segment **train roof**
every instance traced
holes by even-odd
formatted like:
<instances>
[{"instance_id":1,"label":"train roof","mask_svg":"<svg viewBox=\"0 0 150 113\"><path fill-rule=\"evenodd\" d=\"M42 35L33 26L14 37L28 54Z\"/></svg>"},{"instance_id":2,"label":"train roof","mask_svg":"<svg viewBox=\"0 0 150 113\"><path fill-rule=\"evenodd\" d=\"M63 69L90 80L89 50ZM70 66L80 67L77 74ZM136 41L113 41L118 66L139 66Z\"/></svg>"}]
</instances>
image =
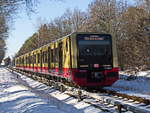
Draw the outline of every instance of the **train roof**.
<instances>
[{"instance_id":1,"label":"train roof","mask_svg":"<svg viewBox=\"0 0 150 113\"><path fill-rule=\"evenodd\" d=\"M23 56L28 54L39 49L49 45L52 43L54 43L60 40L64 40L63 39L72 35L81 34L104 34L106 33L94 32L73 32L69 34L62 37L63 38L59 38L55 40L54 40L51 42L37 48L24 54L17 57L15 58L22 57L23 57Z\"/></svg>"}]
</instances>

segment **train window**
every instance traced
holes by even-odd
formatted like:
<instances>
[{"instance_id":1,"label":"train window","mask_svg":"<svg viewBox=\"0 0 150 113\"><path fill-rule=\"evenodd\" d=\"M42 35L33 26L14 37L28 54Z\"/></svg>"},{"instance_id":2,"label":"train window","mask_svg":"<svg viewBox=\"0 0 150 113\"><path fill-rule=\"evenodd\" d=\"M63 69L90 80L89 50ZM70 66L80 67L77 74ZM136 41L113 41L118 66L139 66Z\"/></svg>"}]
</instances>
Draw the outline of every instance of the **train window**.
<instances>
[{"instance_id":1,"label":"train window","mask_svg":"<svg viewBox=\"0 0 150 113\"><path fill-rule=\"evenodd\" d=\"M26 58L24 56L24 66L26 63Z\"/></svg>"},{"instance_id":2,"label":"train window","mask_svg":"<svg viewBox=\"0 0 150 113\"><path fill-rule=\"evenodd\" d=\"M34 57L30 56L30 61L31 65L33 62L33 58Z\"/></svg>"},{"instance_id":3,"label":"train window","mask_svg":"<svg viewBox=\"0 0 150 113\"><path fill-rule=\"evenodd\" d=\"M33 65L35 62L35 55L32 56L33 61Z\"/></svg>"},{"instance_id":4,"label":"train window","mask_svg":"<svg viewBox=\"0 0 150 113\"><path fill-rule=\"evenodd\" d=\"M45 63L45 52L43 52L43 63Z\"/></svg>"},{"instance_id":5,"label":"train window","mask_svg":"<svg viewBox=\"0 0 150 113\"><path fill-rule=\"evenodd\" d=\"M51 62L54 62L54 52L53 54L54 50L52 48L51 51Z\"/></svg>"},{"instance_id":6,"label":"train window","mask_svg":"<svg viewBox=\"0 0 150 113\"><path fill-rule=\"evenodd\" d=\"M25 58L23 56L23 64L25 64Z\"/></svg>"},{"instance_id":7,"label":"train window","mask_svg":"<svg viewBox=\"0 0 150 113\"><path fill-rule=\"evenodd\" d=\"M45 64L45 57L46 59L45 52L44 50L43 54L44 58L43 56L43 61Z\"/></svg>"},{"instance_id":8,"label":"train window","mask_svg":"<svg viewBox=\"0 0 150 113\"><path fill-rule=\"evenodd\" d=\"M25 62L25 60L23 56L23 65Z\"/></svg>"},{"instance_id":9,"label":"train window","mask_svg":"<svg viewBox=\"0 0 150 113\"><path fill-rule=\"evenodd\" d=\"M46 51L44 51L43 54L43 63L46 63L47 57Z\"/></svg>"},{"instance_id":10,"label":"train window","mask_svg":"<svg viewBox=\"0 0 150 113\"><path fill-rule=\"evenodd\" d=\"M26 67L27 65L27 56L26 58Z\"/></svg>"},{"instance_id":11,"label":"train window","mask_svg":"<svg viewBox=\"0 0 150 113\"><path fill-rule=\"evenodd\" d=\"M34 55L32 55L32 65L34 62Z\"/></svg>"},{"instance_id":12,"label":"train window","mask_svg":"<svg viewBox=\"0 0 150 113\"><path fill-rule=\"evenodd\" d=\"M42 59L41 59L44 64L44 52L42 52L41 55L42 55Z\"/></svg>"},{"instance_id":13,"label":"train window","mask_svg":"<svg viewBox=\"0 0 150 113\"><path fill-rule=\"evenodd\" d=\"M24 56L24 66L26 63L25 57Z\"/></svg>"},{"instance_id":14,"label":"train window","mask_svg":"<svg viewBox=\"0 0 150 113\"><path fill-rule=\"evenodd\" d=\"M29 64L31 64L31 56L29 56Z\"/></svg>"},{"instance_id":15,"label":"train window","mask_svg":"<svg viewBox=\"0 0 150 113\"><path fill-rule=\"evenodd\" d=\"M35 59L34 58L34 54L32 57L32 62L33 64Z\"/></svg>"},{"instance_id":16,"label":"train window","mask_svg":"<svg viewBox=\"0 0 150 113\"><path fill-rule=\"evenodd\" d=\"M29 63L29 55L28 57L28 65Z\"/></svg>"},{"instance_id":17,"label":"train window","mask_svg":"<svg viewBox=\"0 0 150 113\"><path fill-rule=\"evenodd\" d=\"M27 60L27 65L29 62L28 61L28 57L25 58L27 58L26 62Z\"/></svg>"},{"instance_id":18,"label":"train window","mask_svg":"<svg viewBox=\"0 0 150 113\"><path fill-rule=\"evenodd\" d=\"M35 55L33 55L33 63L35 63Z\"/></svg>"},{"instance_id":19,"label":"train window","mask_svg":"<svg viewBox=\"0 0 150 113\"><path fill-rule=\"evenodd\" d=\"M34 54L33 56L33 62L35 65L36 62L36 58Z\"/></svg>"},{"instance_id":20,"label":"train window","mask_svg":"<svg viewBox=\"0 0 150 113\"><path fill-rule=\"evenodd\" d=\"M30 63L31 60L30 59L31 57L29 55L29 65Z\"/></svg>"},{"instance_id":21,"label":"train window","mask_svg":"<svg viewBox=\"0 0 150 113\"><path fill-rule=\"evenodd\" d=\"M27 62L29 65L29 55L27 58Z\"/></svg>"},{"instance_id":22,"label":"train window","mask_svg":"<svg viewBox=\"0 0 150 113\"><path fill-rule=\"evenodd\" d=\"M34 55L35 59L35 64L36 62L36 58L37 60L36 54Z\"/></svg>"},{"instance_id":23,"label":"train window","mask_svg":"<svg viewBox=\"0 0 150 113\"><path fill-rule=\"evenodd\" d=\"M40 53L38 53L38 63L40 63Z\"/></svg>"},{"instance_id":24,"label":"train window","mask_svg":"<svg viewBox=\"0 0 150 113\"><path fill-rule=\"evenodd\" d=\"M49 62L48 61L48 53L49 52L45 51L45 63Z\"/></svg>"},{"instance_id":25,"label":"train window","mask_svg":"<svg viewBox=\"0 0 150 113\"><path fill-rule=\"evenodd\" d=\"M33 56L33 62L35 65L36 62L36 58L34 54Z\"/></svg>"},{"instance_id":26,"label":"train window","mask_svg":"<svg viewBox=\"0 0 150 113\"><path fill-rule=\"evenodd\" d=\"M43 62L45 63L46 55L45 56L45 51L43 52L44 56Z\"/></svg>"},{"instance_id":27,"label":"train window","mask_svg":"<svg viewBox=\"0 0 150 113\"><path fill-rule=\"evenodd\" d=\"M55 53L54 62L58 62L58 48L55 48Z\"/></svg>"},{"instance_id":28,"label":"train window","mask_svg":"<svg viewBox=\"0 0 150 113\"><path fill-rule=\"evenodd\" d=\"M33 63L32 62L32 56L30 56L29 59L29 64Z\"/></svg>"},{"instance_id":29,"label":"train window","mask_svg":"<svg viewBox=\"0 0 150 113\"><path fill-rule=\"evenodd\" d=\"M34 63L36 63L36 55L34 55Z\"/></svg>"},{"instance_id":30,"label":"train window","mask_svg":"<svg viewBox=\"0 0 150 113\"><path fill-rule=\"evenodd\" d=\"M26 67L28 63L28 59L26 55Z\"/></svg>"},{"instance_id":31,"label":"train window","mask_svg":"<svg viewBox=\"0 0 150 113\"><path fill-rule=\"evenodd\" d=\"M19 65L20 63L20 57L19 59Z\"/></svg>"},{"instance_id":32,"label":"train window","mask_svg":"<svg viewBox=\"0 0 150 113\"><path fill-rule=\"evenodd\" d=\"M28 64L28 57L26 57L26 64Z\"/></svg>"},{"instance_id":33,"label":"train window","mask_svg":"<svg viewBox=\"0 0 150 113\"><path fill-rule=\"evenodd\" d=\"M59 61L59 49L57 47L57 52L56 56L57 58L56 59L58 63Z\"/></svg>"},{"instance_id":34,"label":"train window","mask_svg":"<svg viewBox=\"0 0 150 113\"><path fill-rule=\"evenodd\" d=\"M47 56L46 55L46 50L44 53L44 63L46 63Z\"/></svg>"},{"instance_id":35,"label":"train window","mask_svg":"<svg viewBox=\"0 0 150 113\"><path fill-rule=\"evenodd\" d=\"M31 56L29 56L29 64L31 64Z\"/></svg>"},{"instance_id":36,"label":"train window","mask_svg":"<svg viewBox=\"0 0 150 113\"><path fill-rule=\"evenodd\" d=\"M31 56L29 56L29 64L31 64Z\"/></svg>"},{"instance_id":37,"label":"train window","mask_svg":"<svg viewBox=\"0 0 150 113\"><path fill-rule=\"evenodd\" d=\"M48 63L50 63L50 58L51 60L50 56L51 52L50 50L50 46L48 49Z\"/></svg>"},{"instance_id":38,"label":"train window","mask_svg":"<svg viewBox=\"0 0 150 113\"><path fill-rule=\"evenodd\" d=\"M30 64L32 64L32 56L30 56Z\"/></svg>"},{"instance_id":39,"label":"train window","mask_svg":"<svg viewBox=\"0 0 150 113\"><path fill-rule=\"evenodd\" d=\"M35 63L35 55L31 56L33 57L33 63Z\"/></svg>"},{"instance_id":40,"label":"train window","mask_svg":"<svg viewBox=\"0 0 150 113\"><path fill-rule=\"evenodd\" d=\"M22 59L22 64L24 64L24 56Z\"/></svg>"},{"instance_id":41,"label":"train window","mask_svg":"<svg viewBox=\"0 0 150 113\"><path fill-rule=\"evenodd\" d=\"M23 58L21 58L21 64L23 64Z\"/></svg>"},{"instance_id":42,"label":"train window","mask_svg":"<svg viewBox=\"0 0 150 113\"><path fill-rule=\"evenodd\" d=\"M68 51L68 42L66 40L66 51Z\"/></svg>"}]
</instances>

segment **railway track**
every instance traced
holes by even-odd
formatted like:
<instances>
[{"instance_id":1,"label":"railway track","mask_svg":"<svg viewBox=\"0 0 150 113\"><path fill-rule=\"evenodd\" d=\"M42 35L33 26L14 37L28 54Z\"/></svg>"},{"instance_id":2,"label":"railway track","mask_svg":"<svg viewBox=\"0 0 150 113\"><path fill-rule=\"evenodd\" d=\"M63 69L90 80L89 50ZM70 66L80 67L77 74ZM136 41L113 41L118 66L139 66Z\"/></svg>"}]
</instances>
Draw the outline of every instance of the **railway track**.
<instances>
[{"instance_id":1,"label":"railway track","mask_svg":"<svg viewBox=\"0 0 150 113\"><path fill-rule=\"evenodd\" d=\"M63 84L60 82L55 81L51 80L48 79L41 75L36 75L33 73L24 72L20 70L17 70L13 68L9 68L10 73L11 72L15 71L22 74L39 81L45 84L50 86L52 85L59 89L63 92L64 90L66 93L67 94L76 98L80 101L83 101L94 106L95 107L100 109L105 112L108 112L113 113L117 111L119 113L128 112L128 111L136 113L150 113L150 100L143 98L134 96L130 96L125 94L118 93L114 91L107 90L101 89L100 91L96 90L93 90L89 91L79 88L73 87ZM109 105L104 105L104 104L108 104ZM67 91L66 90L67 88ZM112 107L109 107L110 106Z\"/></svg>"}]
</instances>

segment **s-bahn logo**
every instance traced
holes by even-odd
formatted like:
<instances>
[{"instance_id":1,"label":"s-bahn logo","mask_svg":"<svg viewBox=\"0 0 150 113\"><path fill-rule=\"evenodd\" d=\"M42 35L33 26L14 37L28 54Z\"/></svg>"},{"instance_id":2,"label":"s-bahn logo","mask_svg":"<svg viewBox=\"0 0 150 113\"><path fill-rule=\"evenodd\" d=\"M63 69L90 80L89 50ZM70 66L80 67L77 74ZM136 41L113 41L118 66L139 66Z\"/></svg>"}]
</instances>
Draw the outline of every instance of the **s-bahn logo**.
<instances>
[{"instance_id":1,"label":"s-bahn logo","mask_svg":"<svg viewBox=\"0 0 150 113\"><path fill-rule=\"evenodd\" d=\"M94 64L94 68L98 68L99 66L99 64Z\"/></svg>"}]
</instances>

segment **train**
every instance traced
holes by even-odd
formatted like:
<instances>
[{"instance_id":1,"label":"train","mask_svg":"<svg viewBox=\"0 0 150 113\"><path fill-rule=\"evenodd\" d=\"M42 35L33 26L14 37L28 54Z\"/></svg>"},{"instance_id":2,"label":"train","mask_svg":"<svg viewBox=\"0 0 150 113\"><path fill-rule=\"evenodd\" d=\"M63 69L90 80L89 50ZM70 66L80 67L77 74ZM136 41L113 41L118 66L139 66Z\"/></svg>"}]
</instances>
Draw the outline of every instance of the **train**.
<instances>
[{"instance_id":1,"label":"train","mask_svg":"<svg viewBox=\"0 0 150 113\"><path fill-rule=\"evenodd\" d=\"M116 39L109 34L105 34L89 32L74 32L70 34L54 41L36 49L27 53L22 55L15 58L15 68L21 70L23 70L31 72L44 74L51 77L62 79L77 85L81 87L99 87L110 86L114 83L119 79L119 77L118 70L119 72L116 44Z\"/></svg>"}]
</instances>

